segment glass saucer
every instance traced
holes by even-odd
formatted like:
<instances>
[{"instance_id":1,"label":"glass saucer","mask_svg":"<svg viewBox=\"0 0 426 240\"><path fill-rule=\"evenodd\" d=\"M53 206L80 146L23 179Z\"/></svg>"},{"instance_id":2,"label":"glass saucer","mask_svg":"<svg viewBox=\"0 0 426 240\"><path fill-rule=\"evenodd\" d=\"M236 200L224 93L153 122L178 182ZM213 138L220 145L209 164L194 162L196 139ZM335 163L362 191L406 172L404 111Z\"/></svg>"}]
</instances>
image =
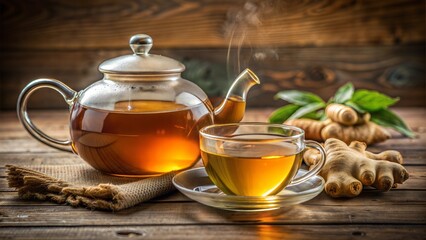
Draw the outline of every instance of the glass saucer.
<instances>
[{"instance_id":1,"label":"glass saucer","mask_svg":"<svg viewBox=\"0 0 426 240\"><path fill-rule=\"evenodd\" d=\"M237 211L263 211L272 210L305 202L315 197L322 192L324 185L324 179L319 176L315 176L300 184L287 186L286 188L277 194L272 196L244 196L226 195L211 182L203 166L200 168L190 169L177 174L173 179L173 184L178 190L191 199L209 206L226 210ZM297 176L301 176L308 171L301 169L297 172Z\"/></svg>"}]
</instances>

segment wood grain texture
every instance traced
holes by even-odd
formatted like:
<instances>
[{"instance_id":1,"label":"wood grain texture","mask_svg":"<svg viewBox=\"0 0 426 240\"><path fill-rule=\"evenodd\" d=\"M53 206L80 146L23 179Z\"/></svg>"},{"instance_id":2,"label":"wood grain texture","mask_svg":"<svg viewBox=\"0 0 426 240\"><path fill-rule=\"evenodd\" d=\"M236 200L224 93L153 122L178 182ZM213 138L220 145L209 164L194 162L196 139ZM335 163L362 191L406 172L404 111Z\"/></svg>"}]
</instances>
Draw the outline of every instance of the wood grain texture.
<instances>
[{"instance_id":1,"label":"wood grain texture","mask_svg":"<svg viewBox=\"0 0 426 240\"><path fill-rule=\"evenodd\" d=\"M389 205L361 206L344 205L339 206L297 205L287 209L281 209L269 212L253 213L238 213L216 209L193 202L176 203L163 203L145 203L116 213L96 211L89 211L79 208L72 208L68 206L54 206L44 207L43 211L30 205L24 206L0 206L0 212L1 226L41 226L45 225L52 226L71 226L75 225L106 226L127 226L135 224L140 225L154 225L211 224L296 224L300 223L309 224L396 224L400 223L411 224L426 224L426 205L413 206L409 205L398 205L390 211Z\"/></svg>"},{"instance_id":2,"label":"wood grain texture","mask_svg":"<svg viewBox=\"0 0 426 240\"><path fill-rule=\"evenodd\" d=\"M417 240L423 239L426 233L424 225L410 225L406 226L394 225L378 226L354 225L350 226L340 225L311 225L307 226L293 225L198 225L182 225L180 226L117 226L112 227L92 226L84 226L76 228L57 227L53 228L45 227L17 228L19 227L5 227L0 229L0 235L7 239L39 238L48 239L120 239L124 238L141 239L201 239L221 239L228 240L242 239L246 240L257 239L311 239L313 235L317 240L342 239L376 239L399 240L410 236L410 239Z\"/></svg>"},{"instance_id":3,"label":"wood grain texture","mask_svg":"<svg viewBox=\"0 0 426 240\"><path fill-rule=\"evenodd\" d=\"M315 92L327 101L338 88L347 82L353 82L355 87L376 90L401 99L397 106L426 106L425 45L410 46L351 47L339 48L326 47L284 48L250 48L244 49L239 53L232 50L229 67L226 62L227 54L227 49L178 49L170 50L153 49L155 53L165 55L187 63L187 69L184 75L208 91L216 90L211 94L224 96L236 73L246 67L250 67L261 78L261 85L254 87L248 94L248 107L276 107L286 104L282 101L274 100L273 96L279 91L293 89ZM77 91L82 90L94 82L101 79L102 75L97 69L98 65L106 59L121 55L131 53L127 50L90 50L58 51L54 50L29 52L25 51L4 51L1 56L0 75L2 79L0 83L0 109L14 109L20 91L32 80L44 77L58 79ZM67 106L59 94L51 90L42 89L34 93L30 100L29 106L36 108L63 108ZM237 55L241 57L240 69L235 63ZM228 75L227 68L231 69Z\"/></svg>"},{"instance_id":4,"label":"wood grain texture","mask_svg":"<svg viewBox=\"0 0 426 240\"><path fill-rule=\"evenodd\" d=\"M389 0L385 1L363 0L286 1L272 0L265 1L225 0L217 1L207 0L159 1L137 0L120 1L106 0L84 1L50 0L14 1L0 0L0 50L0 109L14 109L18 94L29 81L42 77L57 78L79 91L103 76L96 70L99 63L109 58L129 53L128 40L133 33L150 33L154 39L154 52L197 63L189 66L187 72L195 72L204 67L199 85L215 86L215 96L224 94L225 89L223 85L231 82L223 76L234 76L227 73L227 67L234 68L240 55L241 68L250 66L261 77L263 84L249 93L248 105L254 107L280 106L282 102L273 100L273 95L281 89L295 89L312 91L328 99L336 89L346 82L351 81L358 87L379 90L389 95L402 97L399 106L426 106L425 65L425 3L421 0ZM47 90L42 90L34 94L29 105L36 108L60 108L66 106L59 95ZM243 48L240 53L236 48L231 49L231 66L226 66L227 45L237 46L241 43Z\"/></svg>"},{"instance_id":5,"label":"wood grain texture","mask_svg":"<svg viewBox=\"0 0 426 240\"><path fill-rule=\"evenodd\" d=\"M320 46L375 45L390 45L404 43L423 42L425 38L425 6L422 0L398 0L376 1L372 0L358 1L349 0L339 1L276 1L250 1L250 5L241 0L235 1L228 0L214 1L208 0L198 1L194 0L176 1L161 0L157 1L137 0L119 2L110 0L106 1L97 0L88 2L83 0L73 1L51 1L33 0L29 5L24 1L12 1L2 0L1 28L2 32L2 49L59 49L122 48L132 34L139 33L148 33L154 36L156 48L208 47L223 47L228 45L227 37L231 34L233 26L237 25L239 30L247 28L246 37L252 45Z\"/></svg>"},{"instance_id":6,"label":"wood grain texture","mask_svg":"<svg viewBox=\"0 0 426 240\"><path fill-rule=\"evenodd\" d=\"M7 187L4 164L10 163L21 164L72 164L81 161L76 156L54 150L40 144L27 135L18 121L14 112L0 112L0 239L119 239L123 238L160 239L253 239L305 239L315 237L315 239L424 239L426 232L426 189L426 154L423 143L425 138L425 108L399 108L395 109L413 128L419 136L415 139L396 138L372 147L377 151L392 147L403 152L406 159L406 166L411 175L409 180L399 187L386 193L382 193L372 189L365 188L361 195L352 199L332 199L324 193L303 204L274 211L255 213L241 213L224 211L204 206L191 200L179 193L175 193L155 199L126 210L114 213L110 212L94 211L46 202L21 200L17 198L17 192ZM67 127L67 111L34 111L30 114L41 128L58 137L66 137ZM245 116L245 121L265 121L273 108L266 109L250 109Z\"/></svg>"}]
</instances>

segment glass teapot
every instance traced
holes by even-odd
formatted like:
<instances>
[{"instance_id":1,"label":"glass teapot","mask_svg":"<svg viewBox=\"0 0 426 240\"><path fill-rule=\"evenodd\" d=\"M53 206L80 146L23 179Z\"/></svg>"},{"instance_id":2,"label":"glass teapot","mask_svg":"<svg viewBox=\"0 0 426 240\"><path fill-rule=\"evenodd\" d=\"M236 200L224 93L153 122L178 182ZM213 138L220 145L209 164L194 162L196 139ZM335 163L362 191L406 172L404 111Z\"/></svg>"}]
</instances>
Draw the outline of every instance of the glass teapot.
<instances>
[{"instance_id":1,"label":"glass teapot","mask_svg":"<svg viewBox=\"0 0 426 240\"><path fill-rule=\"evenodd\" d=\"M198 130L213 123L228 123L239 122L244 117L246 94L254 84L259 84L259 80L253 72L247 69L240 74L231 86L226 97L218 107L214 108L205 93L195 84L180 77L186 66L171 58L149 53L153 43L152 38L144 34L131 36L130 46L134 53L107 60L100 64L99 69L105 77L77 93L60 81L52 79L37 79L28 84L23 90L18 98L17 109L19 119L29 133L38 140L50 146L61 150L74 152L94 168L108 174L123 176L155 176L166 172L188 168L195 164L200 157ZM70 106L70 140L58 140L45 134L33 124L27 113L27 103L31 94L36 90L45 87L50 88L59 92Z\"/></svg>"}]
</instances>

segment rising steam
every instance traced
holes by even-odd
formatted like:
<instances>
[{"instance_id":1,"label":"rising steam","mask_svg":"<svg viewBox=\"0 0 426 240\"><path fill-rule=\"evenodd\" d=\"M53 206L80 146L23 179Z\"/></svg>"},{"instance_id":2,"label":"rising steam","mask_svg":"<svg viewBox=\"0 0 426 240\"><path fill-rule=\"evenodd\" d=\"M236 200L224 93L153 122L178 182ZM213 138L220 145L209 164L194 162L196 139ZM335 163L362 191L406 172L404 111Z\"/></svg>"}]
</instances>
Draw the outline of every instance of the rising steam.
<instances>
[{"instance_id":1,"label":"rising steam","mask_svg":"<svg viewBox=\"0 0 426 240\"><path fill-rule=\"evenodd\" d=\"M262 30L262 19L273 12L273 1L262 1L258 2L246 2L241 9L231 10L228 12L227 21L224 28L225 31L225 35L229 40L227 55L227 69L228 79L233 79L239 72L250 66L251 61L262 61L268 58L278 59L278 55L273 47L270 46L266 48L264 47L253 46L251 42L251 37L256 37L256 39L261 39L268 36L259 36L265 33Z\"/></svg>"}]
</instances>

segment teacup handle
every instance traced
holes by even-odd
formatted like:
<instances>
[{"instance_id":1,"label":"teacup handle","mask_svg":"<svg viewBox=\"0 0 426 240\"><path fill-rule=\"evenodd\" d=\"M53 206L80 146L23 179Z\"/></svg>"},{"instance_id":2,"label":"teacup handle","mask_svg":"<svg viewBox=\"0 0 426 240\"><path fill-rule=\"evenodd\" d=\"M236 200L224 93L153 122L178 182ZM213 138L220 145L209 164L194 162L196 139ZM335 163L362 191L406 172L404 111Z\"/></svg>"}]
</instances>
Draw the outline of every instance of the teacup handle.
<instances>
[{"instance_id":1,"label":"teacup handle","mask_svg":"<svg viewBox=\"0 0 426 240\"><path fill-rule=\"evenodd\" d=\"M315 175L321 170L324 165L326 160L326 156L325 151L321 144L317 143L319 142L308 140L304 140L305 144L308 148L309 147L317 149L320 152L321 158L317 164L305 174L302 176L293 179L289 185L296 185L305 181Z\"/></svg>"},{"instance_id":2,"label":"teacup handle","mask_svg":"<svg viewBox=\"0 0 426 240\"><path fill-rule=\"evenodd\" d=\"M28 132L35 138L41 142L49 146L63 151L72 152L71 147L70 149L71 141L69 140L59 140L49 136L36 127L31 120L27 112L27 106L28 100L32 93L37 90L41 88L50 88L55 90L61 94L70 107L74 103L74 99L77 97L77 92L73 90L60 81L52 79L37 79L28 84L22 91L18 98L17 107L17 114L20 121Z\"/></svg>"}]
</instances>

